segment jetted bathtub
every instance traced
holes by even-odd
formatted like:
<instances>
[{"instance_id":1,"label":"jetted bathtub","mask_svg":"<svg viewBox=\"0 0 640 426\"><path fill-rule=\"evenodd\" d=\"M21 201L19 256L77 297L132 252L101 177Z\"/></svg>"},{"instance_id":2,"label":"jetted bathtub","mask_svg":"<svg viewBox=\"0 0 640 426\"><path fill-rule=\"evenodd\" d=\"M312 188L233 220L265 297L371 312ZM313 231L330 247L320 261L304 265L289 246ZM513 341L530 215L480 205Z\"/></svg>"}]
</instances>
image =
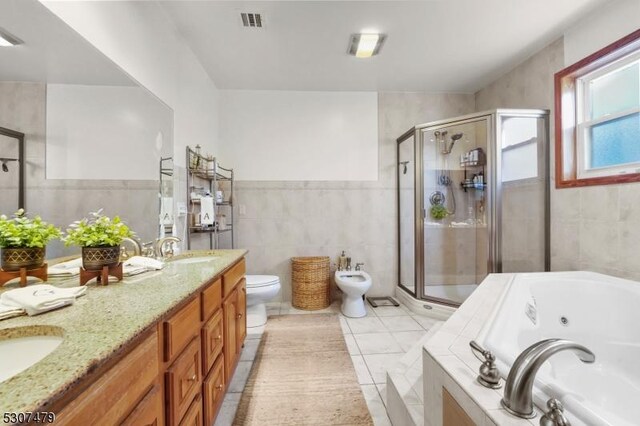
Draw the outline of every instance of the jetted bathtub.
<instances>
[{"instance_id":1,"label":"jetted bathtub","mask_svg":"<svg viewBox=\"0 0 640 426\"><path fill-rule=\"evenodd\" d=\"M509 284L493 314L478 336L479 343L495 354L498 368L505 379L517 356L530 345L543 339L560 338L572 340L589 348L597 356L594 364L583 364L573 352L566 351L555 354L539 369L534 387L534 404L543 408L550 397L556 397L564 404L567 415L572 424L625 426L640 425L640 283L591 272L517 273Z\"/></svg>"}]
</instances>

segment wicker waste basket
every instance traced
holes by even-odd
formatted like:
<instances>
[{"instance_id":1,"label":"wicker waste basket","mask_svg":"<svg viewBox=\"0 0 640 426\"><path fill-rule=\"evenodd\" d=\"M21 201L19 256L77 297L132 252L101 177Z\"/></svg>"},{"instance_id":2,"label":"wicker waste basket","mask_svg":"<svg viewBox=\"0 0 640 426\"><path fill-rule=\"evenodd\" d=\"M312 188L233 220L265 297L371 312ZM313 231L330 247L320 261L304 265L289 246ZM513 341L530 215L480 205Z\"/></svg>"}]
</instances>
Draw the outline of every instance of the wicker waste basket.
<instances>
[{"instance_id":1,"label":"wicker waste basket","mask_svg":"<svg viewBox=\"0 0 640 426\"><path fill-rule=\"evenodd\" d=\"M330 305L331 301L330 292L331 292L330 279L330 261L329 257L293 257L292 262L292 307L304 310L318 310L326 308Z\"/></svg>"}]
</instances>

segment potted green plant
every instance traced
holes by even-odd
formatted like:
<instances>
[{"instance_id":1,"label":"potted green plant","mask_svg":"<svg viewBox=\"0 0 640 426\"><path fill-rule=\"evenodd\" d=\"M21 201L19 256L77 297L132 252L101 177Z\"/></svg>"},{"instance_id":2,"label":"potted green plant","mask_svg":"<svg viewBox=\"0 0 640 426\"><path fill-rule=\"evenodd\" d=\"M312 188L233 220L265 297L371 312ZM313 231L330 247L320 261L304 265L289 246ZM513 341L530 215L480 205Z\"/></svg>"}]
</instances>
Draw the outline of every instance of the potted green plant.
<instances>
[{"instance_id":1,"label":"potted green plant","mask_svg":"<svg viewBox=\"0 0 640 426\"><path fill-rule=\"evenodd\" d=\"M120 220L119 216L114 216L113 219L103 215L101 210L90 213L89 217L72 223L67 231L67 235L63 239L67 246L76 245L82 247L82 261L84 269L89 270L99 270L106 266L114 266L119 263L120 253L120 245L123 239L134 235L127 225Z\"/></svg>"},{"instance_id":2,"label":"potted green plant","mask_svg":"<svg viewBox=\"0 0 640 426\"><path fill-rule=\"evenodd\" d=\"M441 204L437 204L430 207L430 214L433 219L437 220L441 220L447 217L448 213L447 209Z\"/></svg>"},{"instance_id":3,"label":"potted green plant","mask_svg":"<svg viewBox=\"0 0 640 426\"><path fill-rule=\"evenodd\" d=\"M40 216L36 216L32 219L28 217L23 209L19 209L10 219L5 215L0 215L0 248L2 249L1 268L6 271L17 271L22 268L33 269L41 267L44 263L47 243L52 240L61 236L60 230L54 226L43 221Z\"/></svg>"}]
</instances>

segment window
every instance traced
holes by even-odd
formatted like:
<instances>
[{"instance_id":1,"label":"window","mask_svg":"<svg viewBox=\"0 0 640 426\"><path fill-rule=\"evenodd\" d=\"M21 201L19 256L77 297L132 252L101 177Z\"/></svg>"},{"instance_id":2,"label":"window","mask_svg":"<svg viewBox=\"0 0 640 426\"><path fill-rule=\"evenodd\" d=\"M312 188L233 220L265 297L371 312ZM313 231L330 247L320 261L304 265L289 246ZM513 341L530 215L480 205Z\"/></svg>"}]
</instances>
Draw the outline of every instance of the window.
<instances>
[{"instance_id":1,"label":"window","mask_svg":"<svg viewBox=\"0 0 640 426\"><path fill-rule=\"evenodd\" d=\"M556 187L566 187L640 181L640 29L626 37L556 74L555 78L556 100Z\"/></svg>"}]
</instances>

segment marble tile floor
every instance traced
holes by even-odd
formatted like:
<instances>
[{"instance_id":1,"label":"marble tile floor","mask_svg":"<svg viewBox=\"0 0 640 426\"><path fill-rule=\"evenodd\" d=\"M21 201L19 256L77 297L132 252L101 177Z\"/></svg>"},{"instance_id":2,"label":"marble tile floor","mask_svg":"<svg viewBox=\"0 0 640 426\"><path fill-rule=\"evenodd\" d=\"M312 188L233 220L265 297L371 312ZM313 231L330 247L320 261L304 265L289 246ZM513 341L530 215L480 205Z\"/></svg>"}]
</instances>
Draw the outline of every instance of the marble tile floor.
<instances>
[{"instance_id":1,"label":"marble tile floor","mask_svg":"<svg viewBox=\"0 0 640 426\"><path fill-rule=\"evenodd\" d=\"M373 308L367 304L367 317L357 319L344 317L340 312L340 302L336 301L329 308L318 311L304 311L293 308L290 302L279 302L267 304L268 316L294 314L340 313L340 321L345 340L355 368L359 383L373 419L375 426L387 426L391 425L386 408L386 371L393 365L417 342L424 337L428 330L439 321L412 312L404 306L396 307L383 307ZM230 426L233 422L243 389L247 381L264 328L248 328L248 334L239 364L230 385L214 426Z\"/></svg>"}]
</instances>

